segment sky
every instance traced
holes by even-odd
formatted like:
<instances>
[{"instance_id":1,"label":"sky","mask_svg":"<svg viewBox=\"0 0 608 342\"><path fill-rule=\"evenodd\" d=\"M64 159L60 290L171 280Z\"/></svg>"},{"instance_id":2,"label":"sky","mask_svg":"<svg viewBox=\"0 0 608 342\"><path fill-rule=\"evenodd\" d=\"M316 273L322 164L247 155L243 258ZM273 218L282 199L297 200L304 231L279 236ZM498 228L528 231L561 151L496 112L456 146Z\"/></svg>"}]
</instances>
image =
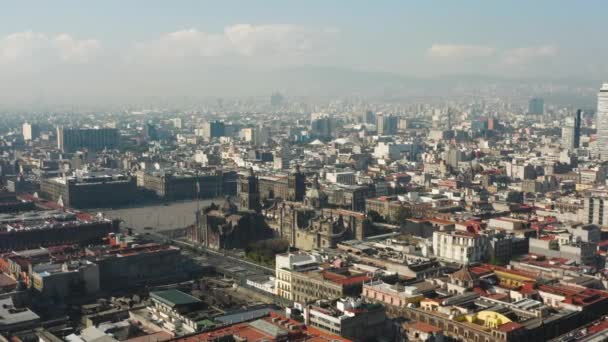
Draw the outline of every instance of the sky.
<instances>
[{"instance_id":1,"label":"sky","mask_svg":"<svg viewBox=\"0 0 608 342\"><path fill-rule=\"evenodd\" d=\"M156 0L50 1L0 1L0 74L4 80L0 86L0 100L19 97L25 99L37 96L92 97L96 94L153 94L191 92L253 94L271 73L276 81L272 86L281 87L280 71L292 68L333 68L419 77L473 74L526 79L541 78L601 80L608 77L608 46L605 42L605 16L608 11L608 2L603 0L564 1L528 0L493 1L482 0L436 1L386 0L382 1L328 0L277 1L273 0L161 1Z\"/></svg>"}]
</instances>

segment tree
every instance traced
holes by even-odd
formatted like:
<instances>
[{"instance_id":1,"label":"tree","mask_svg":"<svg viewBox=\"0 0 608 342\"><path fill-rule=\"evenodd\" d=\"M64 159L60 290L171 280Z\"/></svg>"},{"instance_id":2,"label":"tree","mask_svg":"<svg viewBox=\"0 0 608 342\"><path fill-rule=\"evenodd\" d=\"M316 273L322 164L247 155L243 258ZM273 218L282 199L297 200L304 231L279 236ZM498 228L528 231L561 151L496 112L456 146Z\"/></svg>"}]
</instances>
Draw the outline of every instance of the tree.
<instances>
[{"instance_id":1,"label":"tree","mask_svg":"<svg viewBox=\"0 0 608 342\"><path fill-rule=\"evenodd\" d=\"M403 225L405 221L406 220L411 217L411 212L408 208L401 206L396 210L394 218L395 223L400 224L398 225Z\"/></svg>"},{"instance_id":2,"label":"tree","mask_svg":"<svg viewBox=\"0 0 608 342\"><path fill-rule=\"evenodd\" d=\"M504 264L504 262L496 257L495 255L492 255L489 261L489 264L499 266L503 266Z\"/></svg>"},{"instance_id":3,"label":"tree","mask_svg":"<svg viewBox=\"0 0 608 342\"><path fill-rule=\"evenodd\" d=\"M274 266L275 257L277 253L278 254L286 252L289 246L288 240L280 239L271 239L254 242L248 245L245 249L246 256L251 260L258 263L270 266Z\"/></svg>"},{"instance_id":4,"label":"tree","mask_svg":"<svg viewBox=\"0 0 608 342\"><path fill-rule=\"evenodd\" d=\"M386 223L386 222L385 218L376 211L374 210L369 210L367 214L367 215L371 220L372 222L377 223Z\"/></svg>"}]
</instances>

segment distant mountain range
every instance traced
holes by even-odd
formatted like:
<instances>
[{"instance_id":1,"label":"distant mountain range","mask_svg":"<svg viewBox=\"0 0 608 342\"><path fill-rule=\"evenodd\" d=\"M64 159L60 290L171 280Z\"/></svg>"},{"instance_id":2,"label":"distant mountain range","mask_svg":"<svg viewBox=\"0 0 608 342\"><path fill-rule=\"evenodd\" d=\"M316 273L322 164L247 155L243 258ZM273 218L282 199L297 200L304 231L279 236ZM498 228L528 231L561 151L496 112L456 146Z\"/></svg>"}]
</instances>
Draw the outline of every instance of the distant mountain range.
<instances>
[{"instance_id":1,"label":"distant mountain range","mask_svg":"<svg viewBox=\"0 0 608 342\"><path fill-rule=\"evenodd\" d=\"M358 70L340 67L298 66L278 68L255 68L224 66L202 66L194 68L183 65L134 71L130 70L105 70L83 73L67 73L60 70L45 72L45 79L27 80L8 80L0 90L0 105L60 104L117 105L127 103L144 103L151 99L177 105L186 98L191 102L200 99L223 97L227 98L256 97L267 98L273 91L279 91L289 98L349 98L379 101L428 102L479 97L491 98L500 97L522 102L532 97L543 97L548 104L569 105L591 108L595 107L595 98L602 81L567 78L544 78L514 79L504 77L464 74L450 74L427 78L413 77L387 72Z\"/></svg>"}]
</instances>

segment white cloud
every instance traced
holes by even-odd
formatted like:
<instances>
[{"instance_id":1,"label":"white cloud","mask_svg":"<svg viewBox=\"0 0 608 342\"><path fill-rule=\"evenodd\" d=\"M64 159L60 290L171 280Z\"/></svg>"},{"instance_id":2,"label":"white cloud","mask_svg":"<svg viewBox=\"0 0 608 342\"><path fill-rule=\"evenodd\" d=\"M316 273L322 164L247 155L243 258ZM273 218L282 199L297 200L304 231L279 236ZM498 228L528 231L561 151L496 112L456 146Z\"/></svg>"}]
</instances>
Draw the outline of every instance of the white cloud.
<instances>
[{"instance_id":1,"label":"white cloud","mask_svg":"<svg viewBox=\"0 0 608 342\"><path fill-rule=\"evenodd\" d=\"M85 40L79 40L67 34L51 35L29 31L13 33L0 39L0 64L16 64L24 66L32 66L25 63L50 63L59 61L66 62L74 62L81 63L86 62L100 51L101 45L99 41L91 39Z\"/></svg>"},{"instance_id":2,"label":"white cloud","mask_svg":"<svg viewBox=\"0 0 608 342\"><path fill-rule=\"evenodd\" d=\"M98 53L101 49L101 45L99 41L91 39L85 40L77 40L66 34L60 34L52 39L53 46L57 49L58 54L61 59L65 61L70 61L85 62Z\"/></svg>"},{"instance_id":3,"label":"white cloud","mask_svg":"<svg viewBox=\"0 0 608 342\"><path fill-rule=\"evenodd\" d=\"M427 51L427 55L431 57L438 58L463 58L484 57L488 57L493 55L496 53L496 49L492 47L475 45L447 44L433 44Z\"/></svg>"},{"instance_id":4,"label":"white cloud","mask_svg":"<svg viewBox=\"0 0 608 342\"><path fill-rule=\"evenodd\" d=\"M326 51L337 31L332 29L314 29L292 25L261 25L238 24L225 27L222 33L212 33L191 29L181 30L166 34L153 41L137 44L135 54L138 59L144 56L166 59L190 57L207 57L238 56L247 57L258 56L281 57L296 57L322 54Z\"/></svg>"},{"instance_id":5,"label":"white cloud","mask_svg":"<svg viewBox=\"0 0 608 342\"><path fill-rule=\"evenodd\" d=\"M557 54L558 49L554 46L548 45L533 47L524 47L512 49L508 50L503 53L503 62L508 65L520 65L525 64L536 61L542 59L553 57Z\"/></svg>"}]
</instances>

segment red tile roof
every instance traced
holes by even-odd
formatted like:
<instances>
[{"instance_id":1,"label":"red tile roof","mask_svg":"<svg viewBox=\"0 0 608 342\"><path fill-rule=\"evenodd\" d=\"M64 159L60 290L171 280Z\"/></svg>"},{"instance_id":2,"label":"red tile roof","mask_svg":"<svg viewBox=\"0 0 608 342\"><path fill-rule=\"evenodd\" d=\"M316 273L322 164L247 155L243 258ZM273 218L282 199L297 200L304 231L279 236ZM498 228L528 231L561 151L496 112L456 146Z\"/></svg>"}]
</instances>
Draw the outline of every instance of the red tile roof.
<instances>
[{"instance_id":1,"label":"red tile roof","mask_svg":"<svg viewBox=\"0 0 608 342\"><path fill-rule=\"evenodd\" d=\"M248 322L223 327L218 329L184 337L172 340L176 342L207 342L216 341L218 338L236 335L248 341L276 341L278 340L269 334L255 328ZM290 330L285 326L289 324L296 325L302 324L272 312L270 315L262 319L267 322L289 332L287 338L282 340L291 341L322 342L336 341L337 342L350 342L350 340L341 337L315 328L304 326L298 330ZM280 320L273 323L273 318Z\"/></svg>"},{"instance_id":2,"label":"red tile roof","mask_svg":"<svg viewBox=\"0 0 608 342\"><path fill-rule=\"evenodd\" d=\"M563 285L539 285L539 290L550 293L563 296L566 298L562 301L565 303L581 306L585 306L608 300L608 292L606 291Z\"/></svg>"},{"instance_id":3,"label":"red tile roof","mask_svg":"<svg viewBox=\"0 0 608 342\"><path fill-rule=\"evenodd\" d=\"M509 322L498 327L498 330L502 332L510 332L519 329L523 328L523 325L520 324L516 322Z\"/></svg>"},{"instance_id":4,"label":"red tile roof","mask_svg":"<svg viewBox=\"0 0 608 342\"><path fill-rule=\"evenodd\" d=\"M588 327L587 330L588 335L597 333L605 330L608 329L608 321L602 321L601 323L597 325L593 325Z\"/></svg>"},{"instance_id":5,"label":"red tile roof","mask_svg":"<svg viewBox=\"0 0 608 342\"><path fill-rule=\"evenodd\" d=\"M351 275L343 275L329 271L322 271L322 275L324 279L338 284L345 285L350 285L367 282L371 280L371 278L365 274Z\"/></svg>"},{"instance_id":6,"label":"red tile roof","mask_svg":"<svg viewBox=\"0 0 608 342\"><path fill-rule=\"evenodd\" d=\"M408 330L412 330L419 331L427 333L433 333L442 332L442 329L426 323L415 321L417 322L407 323L403 324L404 329Z\"/></svg>"}]
</instances>

